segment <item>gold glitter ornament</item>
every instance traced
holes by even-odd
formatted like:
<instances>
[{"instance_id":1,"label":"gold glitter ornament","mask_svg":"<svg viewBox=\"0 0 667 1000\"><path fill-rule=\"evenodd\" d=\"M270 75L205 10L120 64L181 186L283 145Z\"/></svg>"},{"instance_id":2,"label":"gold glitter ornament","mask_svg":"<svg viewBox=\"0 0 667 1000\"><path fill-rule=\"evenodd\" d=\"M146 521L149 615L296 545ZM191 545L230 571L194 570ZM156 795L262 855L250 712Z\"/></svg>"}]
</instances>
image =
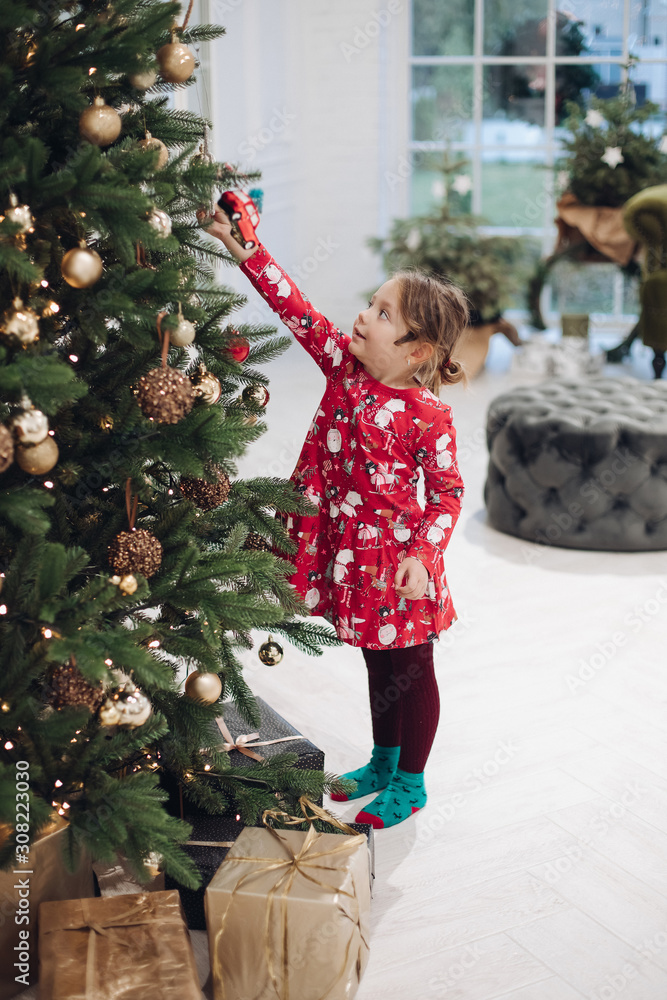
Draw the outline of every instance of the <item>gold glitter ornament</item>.
<instances>
[{"instance_id":1,"label":"gold glitter ornament","mask_svg":"<svg viewBox=\"0 0 667 1000\"><path fill-rule=\"evenodd\" d=\"M39 336L39 323L37 313L29 307L25 307L22 300L18 297L13 300L12 308L5 313L2 320L2 332L8 336L16 336L24 345L34 342Z\"/></svg>"},{"instance_id":2,"label":"gold glitter ornament","mask_svg":"<svg viewBox=\"0 0 667 1000\"><path fill-rule=\"evenodd\" d=\"M159 540L151 533L144 529L133 529L118 534L112 541L108 547L108 554L109 562L116 574L123 578L138 572L148 579L159 570L162 559L162 546Z\"/></svg>"},{"instance_id":3,"label":"gold glitter ornament","mask_svg":"<svg viewBox=\"0 0 667 1000\"><path fill-rule=\"evenodd\" d=\"M195 391L189 379L179 371L165 365L155 368L140 378L137 400L144 416L159 423L176 424L191 411L195 396Z\"/></svg>"},{"instance_id":4,"label":"gold glitter ornament","mask_svg":"<svg viewBox=\"0 0 667 1000\"><path fill-rule=\"evenodd\" d=\"M61 263L61 273L66 282L72 287L79 289L84 289L90 287L98 281L103 272L103 264L101 258L97 252L87 247L85 241L82 240L79 246L70 250L65 254Z\"/></svg>"},{"instance_id":5,"label":"gold glitter ornament","mask_svg":"<svg viewBox=\"0 0 667 1000\"><path fill-rule=\"evenodd\" d=\"M98 715L98 720L102 726L107 727L118 725L121 719L120 713L115 703L109 697L100 707Z\"/></svg>"},{"instance_id":6,"label":"gold glitter ornament","mask_svg":"<svg viewBox=\"0 0 667 1000\"><path fill-rule=\"evenodd\" d=\"M156 56L162 77L166 82L179 83L187 81L195 70L195 56L187 46L177 41L175 34L172 34L172 40L157 51Z\"/></svg>"},{"instance_id":7,"label":"gold glitter ornament","mask_svg":"<svg viewBox=\"0 0 667 1000\"><path fill-rule=\"evenodd\" d=\"M79 130L81 135L91 143L100 147L108 146L116 140L121 132L122 122L118 112L106 104L102 97L97 96L90 107L84 110L79 119Z\"/></svg>"},{"instance_id":8,"label":"gold glitter ornament","mask_svg":"<svg viewBox=\"0 0 667 1000\"><path fill-rule=\"evenodd\" d=\"M53 437L48 435L43 441L35 445L17 445L15 453L15 460L22 470L32 475L42 475L51 470L57 463L59 456L59 449Z\"/></svg>"},{"instance_id":9,"label":"gold glitter ornament","mask_svg":"<svg viewBox=\"0 0 667 1000\"><path fill-rule=\"evenodd\" d=\"M19 226L19 232L25 234L32 228L34 220L32 216L30 208L27 204L19 205L18 200L15 194L11 192L10 197L10 207L6 210L5 217L14 224Z\"/></svg>"},{"instance_id":10,"label":"gold glitter ornament","mask_svg":"<svg viewBox=\"0 0 667 1000\"><path fill-rule=\"evenodd\" d=\"M209 704L215 703L218 699L222 691L222 682L220 678L217 674L210 672L202 672L196 670L189 674L185 681L184 692L187 697Z\"/></svg>"},{"instance_id":11,"label":"gold glitter ornament","mask_svg":"<svg viewBox=\"0 0 667 1000\"><path fill-rule=\"evenodd\" d=\"M272 635L269 635L267 641L260 646L258 653L258 657L263 664L273 666L281 662L284 655L284 651L281 645L273 639Z\"/></svg>"},{"instance_id":12,"label":"gold glitter ornament","mask_svg":"<svg viewBox=\"0 0 667 1000\"><path fill-rule=\"evenodd\" d=\"M159 154L156 165L156 170L162 170L167 163L169 158L169 153L165 144L160 140L152 136L150 132L146 130L145 138L138 143L139 147L146 151L159 151Z\"/></svg>"},{"instance_id":13,"label":"gold glitter ornament","mask_svg":"<svg viewBox=\"0 0 667 1000\"><path fill-rule=\"evenodd\" d=\"M96 711L105 700L106 694L101 684L93 685L86 680L72 661L71 663L57 667L51 672L49 680L49 702L54 708L59 709L68 706L85 706L92 712Z\"/></svg>"},{"instance_id":14,"label":"gold glitter ornament","mask_svg":"<svg viewBox=\"0 0 667 1000\"><path fill-rule=\"evenodd\" d=\"M0 424L0 473L4 472L12 463L14 459L14 442L12 434L5 425Z\"/></svg>"},{"instance_id":15,"label":"gold glitter ornament","mask_svg":"<svg viewBox=\"0 0 667 1000\"><path fill-rule=\"evenodd\" d=\"M179 484L183 496L194 503L199 509L207 511L219 506L228 499L230 488L230 479L222 469L215 468L210 471L217 478L214 483L201 478L187 477L182 476Z\"/></svg>"},{"instance_id":16,"label":"gold glitter ornament","mask_svg":"<svg viewBox=\"0 0 667 1000\"><path fill-rule=\"evenodd\" d=\"M197 371L192 377L192 382L196 396L202 398L206 403L213 404L217 403L221 396L222 392L222 387L219 379L212 373L207 370L204 364L200 364Z\"/></svg>"}]
</instances>

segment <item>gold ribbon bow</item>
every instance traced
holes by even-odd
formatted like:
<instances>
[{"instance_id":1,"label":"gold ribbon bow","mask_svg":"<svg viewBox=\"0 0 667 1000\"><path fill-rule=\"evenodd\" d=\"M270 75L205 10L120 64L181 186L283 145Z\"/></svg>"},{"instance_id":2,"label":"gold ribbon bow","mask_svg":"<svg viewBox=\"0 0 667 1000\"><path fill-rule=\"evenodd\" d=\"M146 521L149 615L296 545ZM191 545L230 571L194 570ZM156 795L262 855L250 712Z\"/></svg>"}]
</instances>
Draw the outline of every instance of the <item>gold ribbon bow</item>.
<instances>
[{"instance_id":1,"label":"gold ribbon bow","mask_svg":"<svg viewBox=\"0 0 667 1000\"><path fill-rule=\"evenodd\" d=\"M280 810L264 810L262 820L266 828L290 856L286 859L233 857L230 861L242 863L264 863L262 868L242 875L235 886L215 937L212 957L214 978L221 990L221 996L225 998L225 984L219 954L219 944L236 892L250 879L272 871L284 869L278 880L268 892L264 926L265 960L276 995L281 1000L289 1000L289 959L287 921L287 900L297 873L321 888L349 898L356 905L354 918L337 902L338 911L346 918L352 921L352 926L339 972L317 1000L325 1000L344 974L356 931L359 935L359 944L355 968L357 984L360 980L362 963L362 946L369 947L362 928L356 889L350 892L307 873L306 868L336 871L331 865L319 862L332 856L351 852L366 841L366 836L356 831L314 803L305 796L300 796L299 803L303 816L297 817ZM319 851L315 849L322 835L313 827L314 818L322 819L349 835L338 847ZM277 978L270 935L275 897L282 886L279 932L277 936L282 954L282 987ZM295 853L280 832L269 825L268 819L282 820L286 825L295 826L308 822L310 826L300 849Z\"/></svg>"},{"instance_id":2,"label":"gold ribbon bow","mask_svg":"<svg viewBox=\"0 0 667 1000\"><path fill-rule=\"evenodd\" d=\"M252 747L264 746L297 739L305 739L301 734L268 740L259 741L259 733L255 733L240 735L234 739L231 734L222 717L216 717L216 723L224 738L223 749L227 752L237 750L246 755L260 762L264 762L265 758L253 750Z\"/></svg>"}]
</instances>

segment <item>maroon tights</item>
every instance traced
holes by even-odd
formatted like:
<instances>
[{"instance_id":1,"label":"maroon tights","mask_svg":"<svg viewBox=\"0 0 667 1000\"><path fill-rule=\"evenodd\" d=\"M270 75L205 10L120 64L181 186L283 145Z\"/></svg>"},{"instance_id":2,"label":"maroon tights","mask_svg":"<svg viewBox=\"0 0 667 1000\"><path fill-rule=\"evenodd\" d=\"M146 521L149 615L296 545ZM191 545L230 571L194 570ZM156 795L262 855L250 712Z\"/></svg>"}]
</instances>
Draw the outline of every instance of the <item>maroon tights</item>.
<instances>
[{"instance_id":1,"label":"maroon tights","mask_svg":"<svg viewBox=\"0 0 667 1000\"><path fill-rule=\"evenodd\" d=\"M434 740L439 720L440 704L437 684L434 672L432 643L425 643L416 646L384 650L362 649L368 672L371 713L374 743L382 747L402 747L398 765L401 770L413 773L423 772Z\"/></svg>"}]
</instances>

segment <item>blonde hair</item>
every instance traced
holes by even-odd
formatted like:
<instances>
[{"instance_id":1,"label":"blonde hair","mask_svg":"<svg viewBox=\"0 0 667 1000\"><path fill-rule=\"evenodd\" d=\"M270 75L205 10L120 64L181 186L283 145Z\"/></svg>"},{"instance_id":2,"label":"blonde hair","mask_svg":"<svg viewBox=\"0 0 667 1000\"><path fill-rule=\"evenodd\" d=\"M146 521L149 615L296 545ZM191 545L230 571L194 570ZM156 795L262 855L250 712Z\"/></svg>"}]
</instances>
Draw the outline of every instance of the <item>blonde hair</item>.
<instances>
[{"instance_id":1,"label":"blonde hair","mask_svg":"<svg viewBox=\"0 0 667 1000\"><path fill-rule=\"evenodd\" d=\"M408 328L409 333L394 343L401 344L414 340L431 344L434 349L430 358L415 367L413 374L423 385L437 395L442 385L454 384L462 380L467 383L465 371L460 363L452 359L452 355L464 330L469 323L470 305L464 292L453 283L418 270L401 270L392 275L398 286L398 305L401 316Z\"/></svg>"}]
</instances>

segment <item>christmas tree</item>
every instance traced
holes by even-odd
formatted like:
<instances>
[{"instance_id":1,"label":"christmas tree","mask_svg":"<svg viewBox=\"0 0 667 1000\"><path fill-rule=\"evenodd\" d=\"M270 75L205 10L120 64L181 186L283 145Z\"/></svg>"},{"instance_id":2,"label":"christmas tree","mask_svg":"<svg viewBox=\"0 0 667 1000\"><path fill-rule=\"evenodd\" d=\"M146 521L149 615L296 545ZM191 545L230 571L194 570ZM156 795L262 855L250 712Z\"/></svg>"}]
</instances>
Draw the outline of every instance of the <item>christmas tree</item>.
<instances>
[{"instance_id":1,"label":"christmas tree","mask_svg":"<svg viewBox=\"0 0 667 1000\"><path fill-rule=\"evenodd\" d=\"M297 769L289 752L258 766L232 769L225 751L206 750L221 698L231 696L250 726L259 722L256 704L242 676L240 651L252 648L251 629L267 628L313 655L338 641L330 629L302 620L309 612L289 583L293 550L280 516L312 509L289 482L273 478L235 479L235 461L262 432L267 379L260 369L290 344L272 328L231 325L230 315L245 300L215 283L216 262L232 260L214 247L196 222L196 207L211 204L214 191L247 183L239 168L211 160L203 116L172 108L170 93L194 82L194 47L224 33L220 27L190 26L177 4L144 0L63 0L45 5L6 0L0 9L3 100L0 123L0 368L0 820L15 830L1 842L0 866L16 863L26 831L32 839L56 809L67 821L70 864L84 845L95 858L110 860L119 852L146 878L145 859L157 851L166 870L189 886L198 880L180 846L190 827L166 812L160 778L167 774L182 785L186 798L213 813L234 807L245 822L255 822L261 809L341 786L330 774ZM16 779L29 773L26 820L16 841Z\"/></svg>"}]
</instances>

